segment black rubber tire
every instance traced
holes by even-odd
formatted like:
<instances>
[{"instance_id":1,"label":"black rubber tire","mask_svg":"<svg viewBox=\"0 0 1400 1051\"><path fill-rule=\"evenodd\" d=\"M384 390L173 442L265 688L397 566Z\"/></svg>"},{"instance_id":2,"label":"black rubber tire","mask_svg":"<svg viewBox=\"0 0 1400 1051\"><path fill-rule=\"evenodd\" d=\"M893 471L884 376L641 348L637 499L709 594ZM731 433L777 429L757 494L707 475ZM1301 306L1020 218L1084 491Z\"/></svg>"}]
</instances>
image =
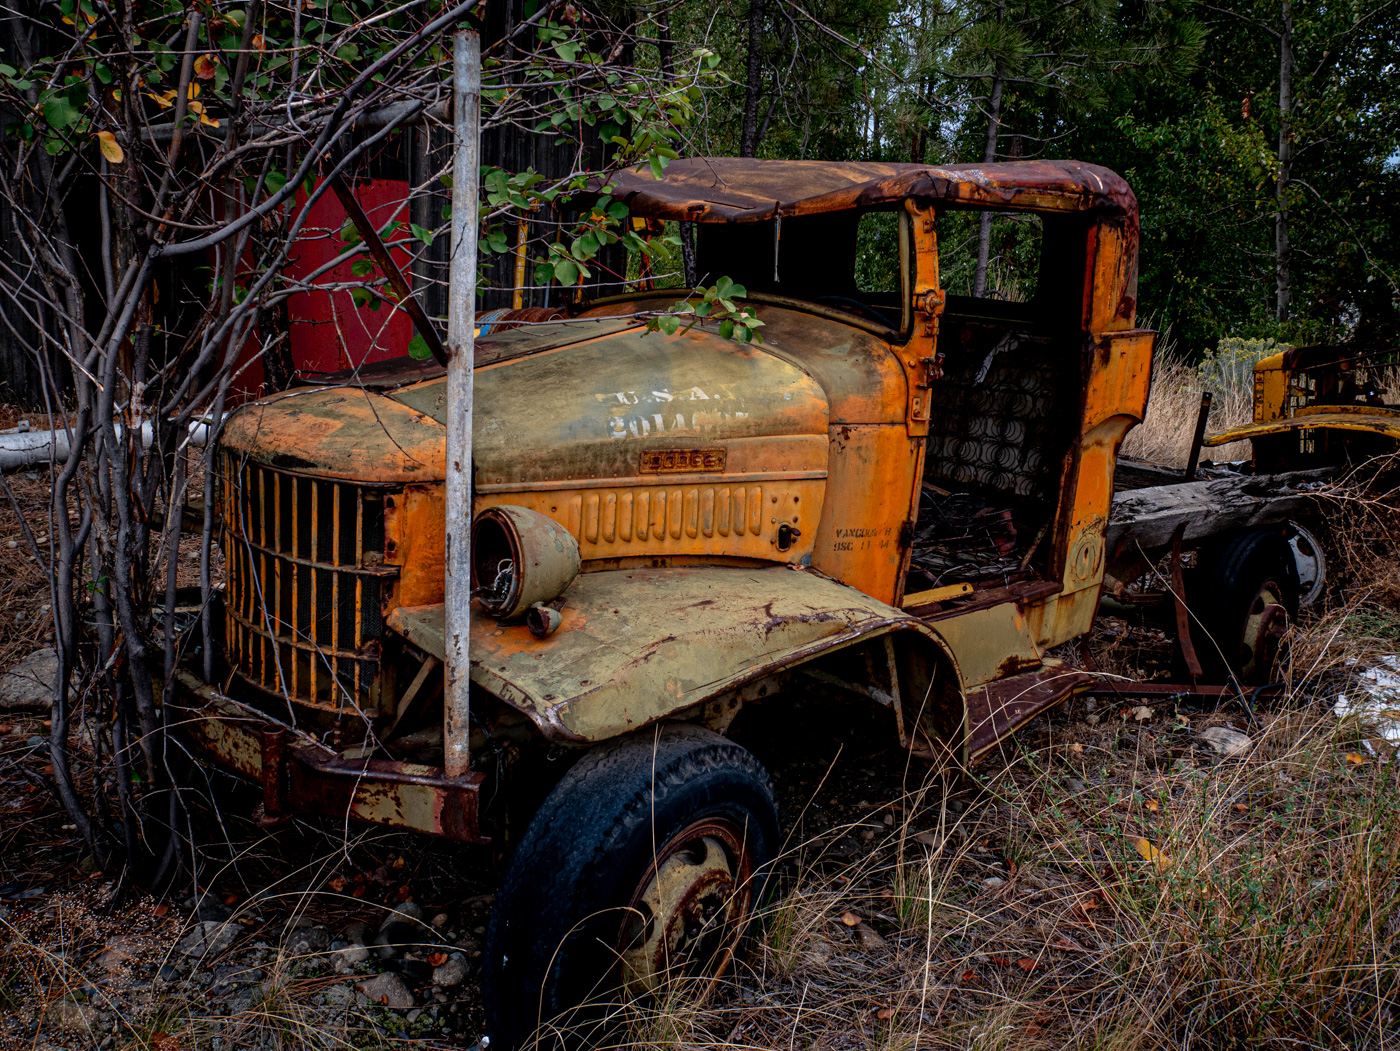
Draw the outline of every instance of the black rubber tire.
<instances>
[{"instance_id":1,"label":"black rubber tire","mask_svg":"<svg viewBox=\"0 0 1400 1051\"><path fill-rule=\"evenodd\" d=\"M1291 620L1298 613L1299 587L1296 565L1290 547L1280 529L1257 529L1232 534L1215 547L1201 552L1201 559L1188 590L1188 600L1194 614L1192 627L1193 641L1207 676L1224 681L1234 678L1247 685L1272 682L1275 669L1271 665L1247 668L1251 654L1244 650L1244 635L1251 606L1264 584L1272 582Z\"/></svg>"},{"instance_id":2,"label":"black rubber tire","mask_svg":"<svg viewBox=\"0 0 1400 1051\"><path fill-rule=\"evenodd\" d=\"M557 785L531 821L510 862L490 919L483 960L483 994L492 1051L511 1051L532 1045L537 1027L572 1012L561 1037L557 1029L542 1030L539 1047L573 1047L598 1037L596 1015L573 1009L604 991L599 979L619 970L615 945L624 911L648 870L654 851L695 821L710 817L742 824L754 873L751 903L760 905L768 868L778 846L778 815L771 779L757 759L741 747L706 729L690 726L669 726L601 745L585 755Z\"/></svg>"}]
</instances>

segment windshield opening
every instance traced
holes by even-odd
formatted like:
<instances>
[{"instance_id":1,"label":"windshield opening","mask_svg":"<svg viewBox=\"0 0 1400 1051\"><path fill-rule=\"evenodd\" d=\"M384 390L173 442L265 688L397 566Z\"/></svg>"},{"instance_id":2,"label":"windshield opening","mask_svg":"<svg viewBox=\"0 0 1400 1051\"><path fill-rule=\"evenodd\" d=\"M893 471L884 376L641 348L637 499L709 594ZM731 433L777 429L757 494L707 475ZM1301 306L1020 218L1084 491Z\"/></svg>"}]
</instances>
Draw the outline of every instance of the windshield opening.
<instances>
[{"instance_id":1,"label":"windshield opening","mask_svg":"<svg viewBox=\"0 0 1400 1051\"><path fill-rule=\"evenodd\" d=\"M765 293L810 302L872 321L896 332L903 329L909 270L905 213L891 209L848 211L749 223L696 223L696 277L699 284L708 285L721 276L729 276L752 293Z\"/></svg>"}]
</instances>

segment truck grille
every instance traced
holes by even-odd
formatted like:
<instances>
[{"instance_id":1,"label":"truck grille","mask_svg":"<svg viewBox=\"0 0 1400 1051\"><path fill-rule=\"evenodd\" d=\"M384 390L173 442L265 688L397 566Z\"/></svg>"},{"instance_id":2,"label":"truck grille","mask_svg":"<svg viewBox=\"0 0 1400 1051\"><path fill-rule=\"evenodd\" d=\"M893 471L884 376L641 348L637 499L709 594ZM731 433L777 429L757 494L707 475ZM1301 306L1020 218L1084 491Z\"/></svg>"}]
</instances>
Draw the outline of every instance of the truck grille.
<instances>
[{"instance_id":1,"label":"truck grille","mask_svg":"<svg viewBox=\"0 0 1400 1051\"><path fill-rule=\"evenodd\" d=\"M225 636L227 658L237 674L259 688L297 702L337 711L358 709L373 715L383 619L381 604L383 589L398 571L384 565L383 499L392 489L309 477L268 468L232 451L220 452L222 539L227 568Z\"/></svg>"}]
</instances>

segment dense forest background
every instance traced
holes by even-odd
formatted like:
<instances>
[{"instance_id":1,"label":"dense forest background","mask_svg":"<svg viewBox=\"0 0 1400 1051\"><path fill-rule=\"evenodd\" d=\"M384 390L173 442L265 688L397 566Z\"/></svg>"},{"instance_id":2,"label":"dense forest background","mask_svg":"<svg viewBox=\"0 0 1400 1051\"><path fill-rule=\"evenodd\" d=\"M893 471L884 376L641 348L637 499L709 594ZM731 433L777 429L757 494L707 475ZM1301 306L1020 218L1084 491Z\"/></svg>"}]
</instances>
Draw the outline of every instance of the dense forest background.
<instances>
[{"instance_id":1,"label":"dense forest background","mask_svg":"<svg viewBox=\"0 0 1400 1051\"><path fill-rule=\"evenodd\" d=\"M690 146L699 153L766 157L947 163L1066 156L1106 165L1127 177L1139 197L1142 220L1140 319L1171 330L1179 348L1193 359L1227 336L1292 342L1394 342L1400 320L1400 77L1393 42L1400 34L1400 5L1393 0L1353 0L1335 5L1294 7L1290 0L1260 0L1231 7L1189 0L725 0L716 4L682 4L648 12L656 45L639 44L636 61L666 67L670 54L703 44L721 53L728 83L708 92Z\"/></svg>"}]
</instances>

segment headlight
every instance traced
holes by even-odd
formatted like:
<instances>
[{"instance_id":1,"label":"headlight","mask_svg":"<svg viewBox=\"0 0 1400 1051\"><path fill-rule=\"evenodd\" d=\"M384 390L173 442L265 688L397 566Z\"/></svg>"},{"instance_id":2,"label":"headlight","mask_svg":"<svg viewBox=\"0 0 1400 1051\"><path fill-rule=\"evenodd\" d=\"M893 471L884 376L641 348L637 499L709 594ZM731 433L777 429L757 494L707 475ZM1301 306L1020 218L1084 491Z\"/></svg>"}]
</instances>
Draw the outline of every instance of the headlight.
<instances>
[{"instance_id":1,"label":"headlight","mask_svg":"<svg viewBox=\"0 0 1400 1051\"><path fill-rule=\"evenodd\" d=\"M484 509L474 520L471 539L472 551L473 593L489 613L501 619L519 616L535 604L551 602L563 592L579 573L581 560L578 542L569 532L548 516L521 506L499 505Z\"/></svg>"}]
</instances>

